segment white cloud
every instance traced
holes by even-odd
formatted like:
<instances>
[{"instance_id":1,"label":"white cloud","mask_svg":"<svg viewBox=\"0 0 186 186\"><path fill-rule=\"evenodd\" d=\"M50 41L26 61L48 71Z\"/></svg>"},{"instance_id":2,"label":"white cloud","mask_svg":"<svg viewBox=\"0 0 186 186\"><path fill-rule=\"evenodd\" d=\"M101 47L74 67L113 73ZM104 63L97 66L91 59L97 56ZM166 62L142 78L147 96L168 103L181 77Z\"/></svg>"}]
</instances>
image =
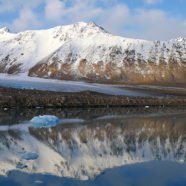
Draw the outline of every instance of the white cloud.
<instances>
[{"instance_id":1,"label":"white cloud","mask_svg":"<svg viewBox=\"0 0 186 186\"><path fill-rule=\"evenodd\" d=\"M127 23L130 18L130 10L127 6L122 4L119 4L112 7L111 7L105 11L103 9L102 13L99 16L98 20L97 20L99 24L108 30L109 32L117 34L121 34L122 35L123 30L123 26Z\"/></svg>"},{"instance_id":2,"label":"white cloud","mask_svg":"<svg viewBox=\"0 0 186 186\"><path fill-rule=\"evenodd\" d=\"M54 21L59 24L66 24L75 22L80 21L94 21L103 27L107 30L112 33L121 35L127 37L131 37L147 39L153 40L158 39L168 39L180 36L186 36L186 29L184 24L184 20L180 20L172 17L165 12L161 10L151 9L150 10L144 9L131 9L123 3L118 3L117 0L104 1L104 6L98 6L98 0L71 0L71 4L67 6L68 1L52 0L48 0L46 4L45 11L46 19ZM149 3L156 3L161 0L145 0ZM54 14L52 16L52 11L56 10ZM53 1L53 6L51 5Z\"/></svg>"},{"instance_id":3,"label":"white cloud","mask_svg":"<svg viewBox=\"0 0 186 186\"><path fill-rule=\"evenodd\" d=\"M28 28L32 27L32 29L38 27L36 26L40 25L40 22L37 20L39 20L38 17L29 9L25 8L21 10L20 13L19 17L13 21L12 25L10 26L12 27L17 31L24 30Z\"/></svg>"},{"instance_id":4,"label":"white cloud","mask_svg":"<svg viewBox=\"0 0 186 186\"><path fill-rule=\"evenodd\" d=\"M67 1L55 0L48 0L46 1L45 10L45 16L47 20L51 20L56 22L59 23L66 23L70 22L83 21L81 20L87 21L94 18L99 15L102 11L102 9L96 6L95 2L97 1L93 0L94 1L86 0L88 1L82 0L71 0L70 3L71 1L70 5L66 5L70 2Z\"/></svg>"},{"instance_id":5,"label":"white cloud","mask_svg":"<svg viewBox=\"0 0 186 186\"><path fill-rule=\"evenodd\" d=\"M22 8L26 8L31 9L38 7L40 4L44 3L45 0L0 0L0 13L4 13L15 12L21 10Z\"/></svg>"},{"instance_id":6,"label":"white cloud","mask_svg":"<svg viewBox=\"0 0 186 186\"><path fill-rule=\"evenodd\" d=\"M58 0L47 0L46 3L45 9L45 13L46 19L54 21L62 18L63 15L65 11L64 4L62 1Z\"/></svg>"},{"instance_id":7,"label":"white cloud","mask_svg":"<svg viewBox=\"0 0 186 186\"><path fill-rule=\"evenodd\" d=\"M152 10L138 9L140 10L136 10L136 12L131 12L131 17L129 25L135 25L138 30L139 31L135 31L128 33L128 35L146 39L156 40L157 39L161 40L165 40L178 37L181 36L186 37L186 25L184 20L180 20L173 17L172 17L165 12L160 10Z\"/></svg>"},{"instance_id":8,"label":"white cloud","mask_svg":"<svg viewBox=\"0 0 186 186\"><path fill-rule=\"evenodd\" d=\"M29 1L25 0L0 0L0 16L3 17L1 16L9 17L9 14L14 13L15 15L18 14L18 16L14 18L11 22L1 22L1 25L10 27L11 30L17 31L21 31L27 29L31 29L38 28L38 27L42 21L39 21L39 15L34 10L38 8L39 6L43 4L45 0L33 0Z\"/></svg>"},{"instance_id":9,"label":"white cloud","mask_svg":"<svg viewBox=\"0 0 186 186\"><path fill-rule=\"evenodd\" d=\"M152 9L146 9L139 7L138 9L130 8L125 4L118 0L34 0L30 1L18 0L5 0L7 1L0 0L0 3L5 2L0 5L0 15L4 11L8 14L7 12L16 11L20 14L9 24L15 30L35 29L45 27L50 27L62 24L70 24L79 21L94 21L98 24L103 27L107 30L112 33L121 35L125 37L131 37L147 39L153 40L158 39L164 40L181 36L186 38L186 20L182 20L174 16L169 14L162 10ZM164 0L141 0L147 3L157 3ZM39 6L42 11L37 11ZM5 26L5 23L1 23L1 25Z\"/></svg>"},{"instance_id":10,"label":"white cloud","mask_svg":"<svg viewBox=\"0 0 186 186\"><path fill-rule=\"evenodd\" d=\"M55 0L48 0L46 1L45 10L45 16L46 20L58 23L59 24L67 24L76 22L81 21L94 21L107 29L111 32L117 33L122 30L121 29L123 23L128 17L129 12L129 8L124 4L118 3L118 1L116 0L105 1L101 0L101 1L105 2L100 6L99 7L100 0L72 0L69 6L69 2L64 0L65 1Z\"/></svg>"}]
</instances>

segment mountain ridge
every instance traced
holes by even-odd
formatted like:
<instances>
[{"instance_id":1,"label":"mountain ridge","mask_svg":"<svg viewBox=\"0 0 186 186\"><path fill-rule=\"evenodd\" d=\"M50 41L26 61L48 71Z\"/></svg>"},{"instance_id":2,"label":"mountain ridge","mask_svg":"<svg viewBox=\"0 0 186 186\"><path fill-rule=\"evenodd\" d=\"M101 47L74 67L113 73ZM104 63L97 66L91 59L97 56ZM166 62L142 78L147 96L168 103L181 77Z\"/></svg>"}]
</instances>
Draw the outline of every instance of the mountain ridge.
<instances>
[{"instance_id":1,"label":"mountain ridge","mask_svg":"<svg viewBox=\"0 0 186 186\"><path fill-rule=\"evenodd\" d=\"M83 22L79 22L71 25L59 26L44 30L33 30L17 33L11 33L7 27L0 29L0 73L16 74L17 73L25 73L31 76L69 80L86 80L95 82L100 81L108 83L112 82L119 83L159 83L163 82L167 83L172 82L185 82L186 76L186 38L182 38L172 39L168 41L152 41L126 38L112 35L101 27L92 22L88 23Z\"/></svg>"}]
</instances>

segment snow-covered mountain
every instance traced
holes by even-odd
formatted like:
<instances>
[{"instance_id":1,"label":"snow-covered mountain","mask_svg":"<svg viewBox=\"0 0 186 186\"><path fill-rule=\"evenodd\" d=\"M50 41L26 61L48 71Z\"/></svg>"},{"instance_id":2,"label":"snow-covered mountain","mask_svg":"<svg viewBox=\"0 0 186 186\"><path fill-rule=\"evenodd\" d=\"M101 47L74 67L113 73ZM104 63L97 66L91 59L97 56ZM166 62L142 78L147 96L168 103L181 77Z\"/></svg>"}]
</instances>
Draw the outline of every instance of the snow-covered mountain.
<instances>
[{"instance_id":1,"label":"snow-covered mountain","mask_svg":"<svg viewBox=\"0 0 186 186\"><path fill-rule=\"evenodd\" d=\"M30 76L47 77L59 79L74 80L86 80L108 82L139 83L186 82L186 38L180 38L167 41L150 41L126 38L113 35L107 32L102 28L91 22L89 23L80 22L75 24L64 26L60 26L46 30L34 30L17 33L10 32L9 29L5 28L0 29L0 72L12 74L19 73L26 73Z\"/></svg>"}]
</instances>

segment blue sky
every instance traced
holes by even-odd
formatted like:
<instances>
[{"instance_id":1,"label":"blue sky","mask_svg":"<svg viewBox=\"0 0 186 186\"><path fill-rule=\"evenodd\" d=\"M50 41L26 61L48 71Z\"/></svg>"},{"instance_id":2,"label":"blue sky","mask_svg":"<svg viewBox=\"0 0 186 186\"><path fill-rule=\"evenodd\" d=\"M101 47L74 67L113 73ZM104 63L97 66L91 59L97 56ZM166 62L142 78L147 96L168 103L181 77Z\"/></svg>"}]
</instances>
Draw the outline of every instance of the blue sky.
<instances>
[{"instance_id":1,"label":"blue sky","mask_svg":"<svg viewBox=\"0 0 186 186\"><path fill-rule=\"evenodd\" d=\"M59 25L69 24L81 21L87 22L92 21L105 28L109 32L126 37L139 38L153 40L165 40L178 37L186 37L186 0L0 0L0 27L8 26L13 31L23 31L29 29L43 29L53 27Z\"/></svg>"}]
</instances>

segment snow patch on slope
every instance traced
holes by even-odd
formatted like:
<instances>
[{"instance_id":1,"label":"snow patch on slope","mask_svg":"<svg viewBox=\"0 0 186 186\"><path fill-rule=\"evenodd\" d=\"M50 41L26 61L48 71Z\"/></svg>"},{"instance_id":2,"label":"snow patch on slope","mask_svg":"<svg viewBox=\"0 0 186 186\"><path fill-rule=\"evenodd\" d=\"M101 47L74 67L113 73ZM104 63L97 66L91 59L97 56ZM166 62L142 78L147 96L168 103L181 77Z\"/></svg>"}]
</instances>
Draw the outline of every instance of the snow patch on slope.
<instances>
[{"instance_id":1,"label":"snow patch on slope","mask_svg":"<svg viewBox=\"0 0 186 186\"><path fill-rule=\"evenodd\" d=\"M51 54L55 51L66 42L74 38L85 38L93 34L100 32L105 32L99 27L91 23L80 22L72 25L60 26L46 30L33 30L17 33L10 33L7 28L0 29L0 61L4 61L2 60L9 56L10 61L8 61L11 65L16 64L22 64L22 72L26 72L38 62L44 58Z\"/></svg>"}]
</instances>

